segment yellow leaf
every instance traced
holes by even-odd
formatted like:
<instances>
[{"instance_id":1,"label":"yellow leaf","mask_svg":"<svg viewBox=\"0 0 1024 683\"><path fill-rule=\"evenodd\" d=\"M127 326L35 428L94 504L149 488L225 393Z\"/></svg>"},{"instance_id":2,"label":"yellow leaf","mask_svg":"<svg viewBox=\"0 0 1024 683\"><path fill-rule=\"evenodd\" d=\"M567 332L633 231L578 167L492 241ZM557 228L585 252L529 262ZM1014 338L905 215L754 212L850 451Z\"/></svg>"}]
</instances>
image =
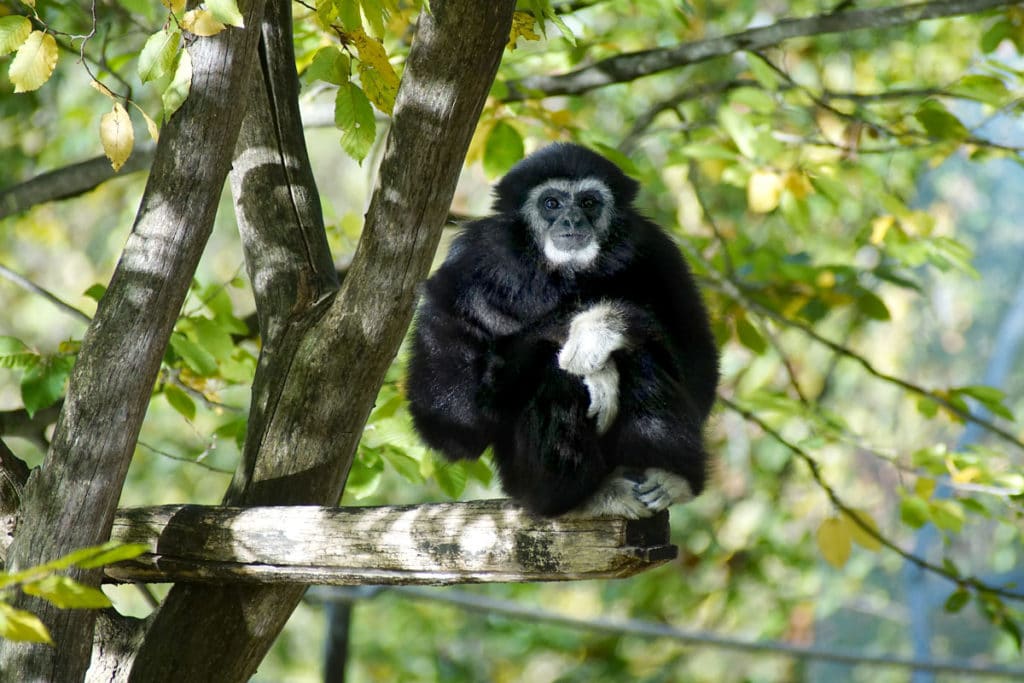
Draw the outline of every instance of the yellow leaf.
<instances>
[{"instance_id":1,"label":"yellow leaf","mask_svg":"<svg viewBox=\"0 0 1024 683\"><path fill-rule=\"evenodd\" d=\"M159 138L159 132L157 124L155 122L139 105L132 102L136 109L142 116L146 124L148 133L154 142L158 142Z\"/></svg>"},{"instance_id":2,"label":"yellow leaf","mask_svg":"<svg viewBox=\"0 0 1024 683\"><path fill-rule=\"evenodd\" d=\"M119 103L115 102L112 111L102 116L100 126L100 137L106 156L110 159L112 167L116 171L121 168L131 153L134 141L134 134L129 115L126 109Z\"/></svg>"},{"instance_id":3,"label":"yellow leaf","mask_svg":"<svg viewBox=\"0 0 1024 683\"><path fill-rule=\"evenodd\" d=\"M951 475L951 479L954 483L961 484L971 483L980 479L982 473L979 467L971 465L958 470L951 459L947 459L946 463Z\"/></svg>"},{"instance_id":4,"label":"yellow leaf","mask_svg":"<svg viewBox=\"0 0 1024 683\"><path fill-rule=\"evenodd\" d=\"M919 497L926 500L932 496L936 487L936 483L935 479L927 477L919 477L916 481L914 486L915 494Z\"/></svg>"},{"instance_id":5,"label":"yellow leaf","mask_svg":"<svg viewBox=\"0 0 1024 683\"><path fill-rule=\"evenodd\" d=\"M767 170L759 170L752 173L748 182L747 195L749 209L756 213L769 213L778 206L782 190L784 186L782 178L775 172Z\"/></svg>"},{"instance_id":6,"label":"yellow leaf","mask_svg":"<svg viewBox=\"0 0 1024 683\"><path fill-rule=\"evenodd\" d=\"M513 15L509 41L507 47L511 50L516 49L518 37L522 37L526 40L535 41L540 40L541 36L534 32L535 18L531 13L522 11L516 11Z\"/></svg>"},{"instance_id":7,"label":"yellow leaf","mask_svg":"<svg viewBox=\"0 0 1024 683\"><path fill-rule=\"evenodd\" d=\"M399 79L391 64L381 41L371 37L361 30L356 30L346 35L355 46L359 57L358 68L363 91L378 110L388 114L392 113L399 84Z\"/></svg>"},{"instance_id":8,"label":"yellow leaf","mask_svg":"<svg viewBox=\"0 0 1024 683\"><path fill-rule=\"evenodd\" d=\"M865 511L857 509L851 509L847 515L844 512L843 519L848 527L850 535L853 541L862 547L871 551L878 551L882 546L881 542L875 536L868 532L855 520L857 520L877 534L878 530L877 525L871 515ZM851 515L857 519L852 519Z\"/></svg>"},{"instance_id":9,"label":"yellow leaf","mask_svg":"<svg viewBox=\"0 0 1024 683\"><path fill-rule=\"evenodd\" d=\"M173 13L177 13L181 11L185 8L186 4L186 0L161 0L161 4Z\"/></svg>"},{"instance_id":10,"label":"yellow leaf","mask_svg":"<svg viewBox=\"0 0 1024 683\"><path fill-rule=\"evenodd\" d=\"M50 635L44 624L32 613L14 608L0 601L0 637L16 641L38 642L54 645Z\"/></svg>"},{"instance_id":11,"label":"yellow leaf","mask_svg":"<svg viewBox=\"0 0 1024 683\"><path fill-rule=\"evenodd\" d=\"M875 245L881 244L885 238L888 232L895 225L895 218L891 215L885 215L875 218L871 223L872 232L871 230L870 242Z\"/></svg>"},{"instance_id":12,"label":"yellow leaf","mask_svg":"<svg viewBox=\"0 0 1024 683\"><path fill-rule=\"evenodd\" d=\"M58 60L58 55L56 42L53 36L37 30L32 32L18 50L9 68L9 79L15 86L15 93L33 91L39 88L50 78Z\"/></svg>"},{"instance_id":13,"label":"yellow leaf","mask_svg":"<svg viewBox=\"0 0 1024 683\"><path fill-rule=\"evenodd\" d=\"M813 187L807 176L798 171L791 171L785 174L784 181L785 188L797 199L803 199L813 192Z\"/></svg>"},{"instance_id":14,"label":"yellow leaf","mask_svg":"<svg viewBox=\"0 0 1024 683\"><path fill-rule=\"evenodd\" d=\"M197 36L206 37L215 35L226 29L226 25L217 20L210 11L203 9L194 9L186 12L181 21L181 27Z\"/></svg>"},{"instance_id":15,"label":"yellow leaf","mask_svg":"<svg viewBox=\"0 0 1024 683\"><path fill-rule=\"evenodd\" d=\"M94 79L90 82L90 86L102 94L111 99L115 99L116 95L106 86L101 82Z\"/></svg>"},{"instance_id":16,"label":"yellow leaf","mask_svg":"<svg viewBox=\"0 0 1024 683\"><path fill-rule=\"evenodd\" d=\"M817 531L817 542L824 559L835 568L842 568L848 560L852 546L849 525L839 518L833 517L824 520Z\"/></svg>"}]
</instances>

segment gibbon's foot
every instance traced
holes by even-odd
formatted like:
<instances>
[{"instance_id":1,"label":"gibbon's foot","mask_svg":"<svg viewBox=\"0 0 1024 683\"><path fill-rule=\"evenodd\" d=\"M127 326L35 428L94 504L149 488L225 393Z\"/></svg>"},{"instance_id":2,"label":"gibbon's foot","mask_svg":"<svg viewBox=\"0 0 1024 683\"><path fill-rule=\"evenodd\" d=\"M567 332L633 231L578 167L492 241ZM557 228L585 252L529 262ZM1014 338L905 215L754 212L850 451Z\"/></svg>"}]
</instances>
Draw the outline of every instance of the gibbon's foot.
<instances>
[{"instance_id":1,"label":"gibbon's foot","mask_svg":"<svg viewBox=\"0 0 1024 683\"><path fill-rule=\"evenodd\" d=\"M628 519L639 519L649 517L676 503L689 501L694 497L690 485L683 477L659 468L648 468L642 471L619 468L605 481L595 494L580 507L566 514L578 517L596 516L603 517L622 517Z\"/></svg>"}]
</instances>

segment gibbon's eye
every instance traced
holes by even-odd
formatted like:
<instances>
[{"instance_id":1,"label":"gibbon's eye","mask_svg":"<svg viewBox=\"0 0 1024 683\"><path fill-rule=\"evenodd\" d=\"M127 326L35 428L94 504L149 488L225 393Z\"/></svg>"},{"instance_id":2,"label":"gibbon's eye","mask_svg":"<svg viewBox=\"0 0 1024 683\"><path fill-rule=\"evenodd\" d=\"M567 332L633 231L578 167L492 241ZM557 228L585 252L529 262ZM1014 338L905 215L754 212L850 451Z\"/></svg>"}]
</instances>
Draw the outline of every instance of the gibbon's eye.
<instances>
[{"instance_id":1,"label":"gibbon's eye","mask_svg":"<svg viewBox=\"0 0 1024 683\"><path fill-rule=\"evenodd\" d=\"M547 209L552 210L560 208L561 204L560 204L559 200L553 197L548 197L543 200L543 206Z\"/></svg>"},{"instance_id":2,"label":"gibbon's eye","mask_svg":"<svg viewBox=\"0 0 1024 683\"><path fill-rule=\"evenodd\" d=\"M589 209L594 208L597 204L596 199L590 196L584 196L580 201L580 206L585 209Z\"/></svg>"}]
</instances>

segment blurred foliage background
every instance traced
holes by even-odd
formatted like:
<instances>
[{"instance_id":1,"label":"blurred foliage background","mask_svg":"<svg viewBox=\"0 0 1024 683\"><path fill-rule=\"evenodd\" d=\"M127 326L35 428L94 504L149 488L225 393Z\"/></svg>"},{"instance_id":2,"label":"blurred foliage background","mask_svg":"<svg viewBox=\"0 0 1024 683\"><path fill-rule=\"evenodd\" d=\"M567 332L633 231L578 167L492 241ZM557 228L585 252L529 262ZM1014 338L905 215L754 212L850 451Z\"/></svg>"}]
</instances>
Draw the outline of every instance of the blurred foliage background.
<instances>
[{"instance_id":1,"label":"blurred foliage background","mask_svg":"<svg viewBox=\"0 0 1024 683\"><path fill-rule=\"evenodd\" d=\"M703 286L723 352L722 399L707 437L717 460L714 483L700 499L671 513L679 560L627 581L461 588L456 594L495 598L582 618L637 619L722 637L875 655L970 661L979 666L1020 663L1024 569L1023 374L1017 361L1024 309L1023 181L1024 9L1014 6L960 17L792 38L757 51L728 50L721 56L576 94L548 95L525 78L571 72L625 54L709 40L835 10L832 2L593 2L525 2L469 154L452 212L456 219L487 214L490 183L525 154L553 140L577 140L606 153L642 182L641 209L674 234ZM120 98L130 97L137 136L134 156L149 153L140 110L161 121L165 83L141 83L140 50L168 19L168 8L149 0L101 2L98 30L76 60L93 18L81 3L38 0L33 20L59 31L60 62L46 86L20 95L0 75L0 264L90 316L129 231L146 177L129 169L70 200L16 205L27 179L102 154L98 120L111 104L89 84L94 74ZM348 675L354 681L723 681L912 680L910 667L823 661L513 619L494 611L467 611L418 594L350 591L339 596L352 602ZM254 311L228 196L173 338L122 497L122 506L219 501L239 454L258 342L245 319ZM292 5L309 146L336 263L343 270L357 241L389 113L388 69L400 75L418 5L387 0ZM8 279L0 279L0 335L7 337L0 378L3 439L28 464L38 464L85 320ZM405 407L401 351L370 419L342 504L370 505L501 495L487 463L446 465L417 442ZM258 676L261 681L320 681L328 612L320 595L300 606ZM340 92L372 101L376 137L361 147L336 110ZM108 589L121 611L142 615L149 609L132 588ZM920 672L914 680L983 680L979 674ZM888 2L842 3L841 11L881 11ZM26 14L26 5L2 2L0 16Z\"/></svg>"}]
</instances>

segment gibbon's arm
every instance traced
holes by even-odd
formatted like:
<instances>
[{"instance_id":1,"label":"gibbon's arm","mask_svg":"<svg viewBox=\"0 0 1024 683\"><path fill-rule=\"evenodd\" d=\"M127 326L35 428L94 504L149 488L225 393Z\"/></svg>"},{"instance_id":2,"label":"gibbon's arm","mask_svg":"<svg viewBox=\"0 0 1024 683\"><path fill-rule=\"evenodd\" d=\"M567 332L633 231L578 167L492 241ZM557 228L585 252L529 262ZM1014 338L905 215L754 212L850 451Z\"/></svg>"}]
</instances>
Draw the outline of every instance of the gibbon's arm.
<instances>
[{"instance_id":1,"label":"gibbon's arm","mask_svg":"<svg viewBox=\"0 0 1024 683\"><path fill-rule=\"evenodd\" d=\"M492 341L485 328L458 308L459 291L465 284L460 276L459 259L449 259L427 284L417 315L408 368L407 389L411 413L417 430L427 444L452 460L478 458L493 440L495 419L482 397L487 394L488 377L493 374L489 354Z\"/></svg>"}]
</instances>

